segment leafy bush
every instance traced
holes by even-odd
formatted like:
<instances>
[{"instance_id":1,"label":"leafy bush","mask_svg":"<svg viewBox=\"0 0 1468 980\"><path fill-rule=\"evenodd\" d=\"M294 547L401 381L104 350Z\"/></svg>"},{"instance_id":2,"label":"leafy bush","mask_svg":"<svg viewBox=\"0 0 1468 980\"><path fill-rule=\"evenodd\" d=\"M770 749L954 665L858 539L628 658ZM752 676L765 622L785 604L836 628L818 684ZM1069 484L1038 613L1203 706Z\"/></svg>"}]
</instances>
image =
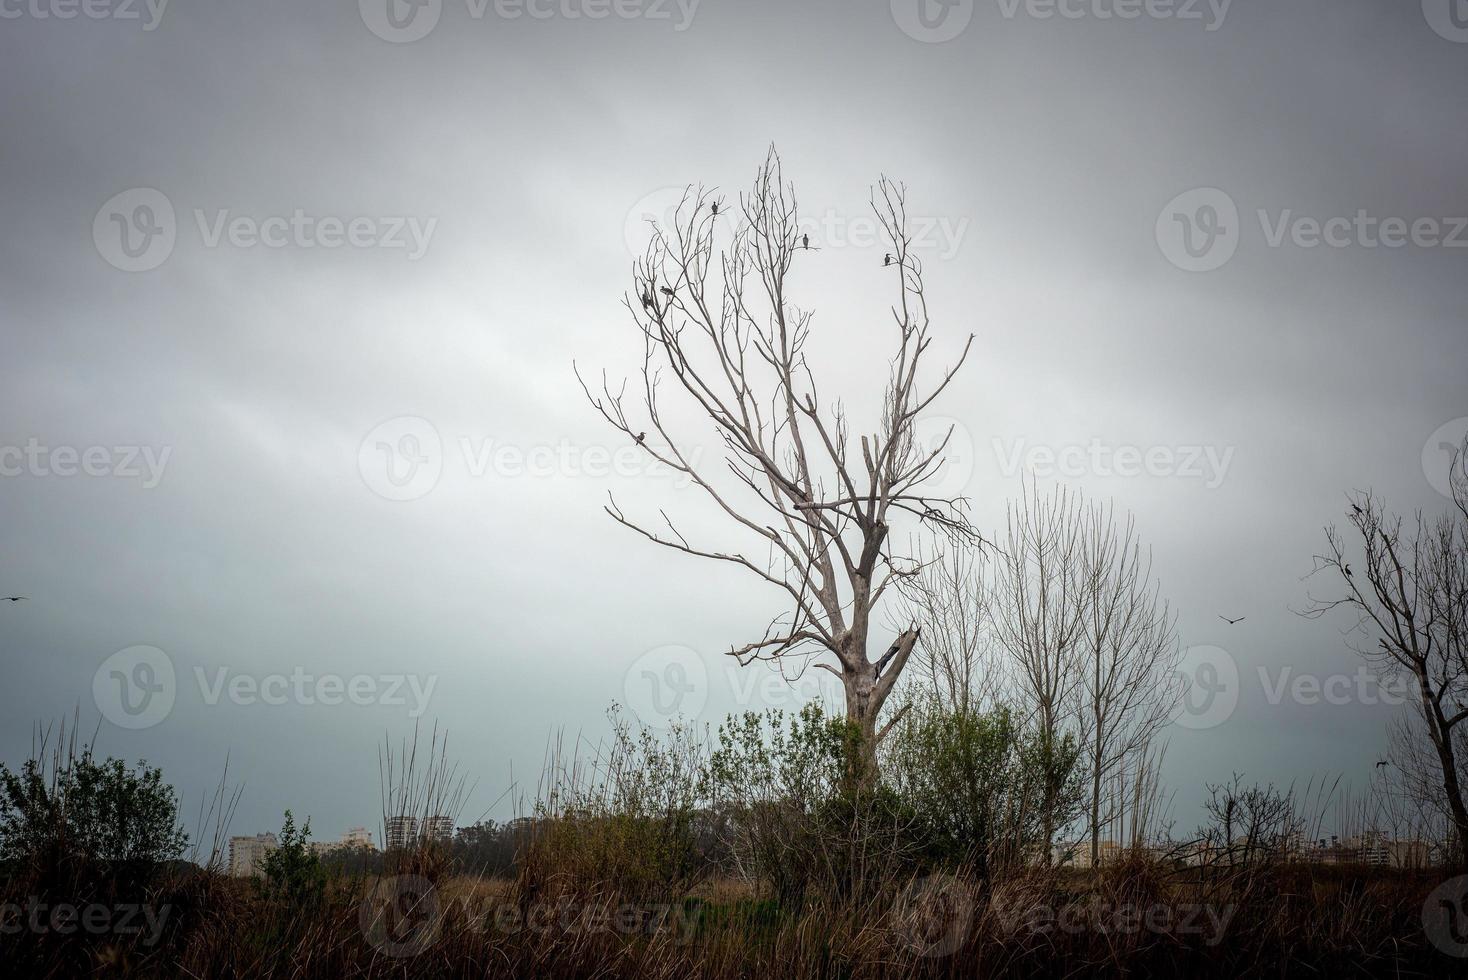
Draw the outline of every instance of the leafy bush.
<instances>
[{"instance_id":1,"label":"leafy bush","mask_svg":"<svg viewBox=\"0 0 1468 980\"><path fill-rule=\"evenodd\" d=\"M913 809L933 858L986 875L992 867L1019 865L1044 848L1046 826L1061 827L1078 815L1083 796L1082 774L1077 764L1079 753L1072 739L1048 747L1039 733L1025 728L1007 707L983 712L973 706L951 710L932 698L911 701L902 722L892 731L884 748L884 780Z\"/></svg>"},{"instance_id":2,"label":"leafy bush","mask_svg":"<svg viewBox=\"0 0 1468 980\"><path fill-rule=\"evenodd\" d=\"M140 761L134 768L115 758L97 761L90 746L70 744L53 752L49 761L41 754L26 761L18 773L0 763L0 858L14 870L25 869L45 877L70 872L98 871L108 876L147 877L162 863L180 857L189 839L177 823L177 799L172 787L163 782L161 771Z\"/></svg>"},{"instance_id":3,"label":"leafy bush","mask_svg":"<svg viewBox=\"0 0 1468 980\"><path fill-rule=\"evenodd\" d=\"M613 737L589 758L576 754L567 759L557 750L536 808L535 832L529 841L521 874L522 885L537 891L555 877L643 898L677 896L711 869L711 815L701 806L706 780L707 745L690 726L676 726L664 737L643 728L635 732L615 709L611 713Z\"/></svg>"},{"instance_id":4,"label":"leafy bush","mask_svg":"<svg viewBox=\"0 0 1468 980\"><path fill-rule=\"evenodd\" d=\"M314 905L322 896L325 885L325 874L318 856L309 846L310 828L309 818L298 831L291 810L285 810L283 829L278 838L278 845L266 855L262 865L263 877L262 887L269 896L299 905Z\"/></svg>"},{"instance_id":5,"label":"leafy bush","mask_svg":"<svg viewBox=\"0 0 1468 980\"><path fill-rule=\"evenodd\" d=\"M769 884L780 903L798 905L812 888L825 895L853 898L867 885L885 882L905 872L915 847L912 834L916 821L905 801L882 783L870 788L850 778L858 733L847 720L827 718L819 706L812 703L793 716L777 711L733 717L718 729L718 746L710 758L708 784L714 808L728 816L730 853L737 873L745 879Z\"/></svg>"}]
</instances>

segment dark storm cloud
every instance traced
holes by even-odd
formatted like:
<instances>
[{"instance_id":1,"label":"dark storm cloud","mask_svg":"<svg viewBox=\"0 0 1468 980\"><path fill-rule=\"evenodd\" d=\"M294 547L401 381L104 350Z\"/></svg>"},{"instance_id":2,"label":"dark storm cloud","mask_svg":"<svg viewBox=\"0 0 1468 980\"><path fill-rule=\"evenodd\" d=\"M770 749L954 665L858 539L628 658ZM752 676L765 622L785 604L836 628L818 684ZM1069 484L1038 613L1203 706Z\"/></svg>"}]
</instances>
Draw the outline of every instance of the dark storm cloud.
<instances>
[{"instance_id":1,"label":"dark storm cloud","mask_svg":"<svg viewBox=\"0 0 1468 980\"><path fill-rule=\"evenodd\" d=\"M960 427L959 480L991 526L1027 471L1081 485L1136 511L1189 644L1223 649L1238 678L1232 711L1176 732L1167 762L1185 820L1200 779L1239 770L1280 781L1330 768L1364 780L1391 708L1356 692L1332 702L1288 692L1296 676L1354 675L1335 623L1300 621L1312 555L1350 487L1376 486L1401 510L1444 505L1423 464L1468 410L1464 397L1463 250L1452 227L1464 214L1466 42L1444 4L1024 2L630 2L173 5L0 2L0 165L5 213L0 371L0 593L32 597L0 609L5 757L22 755L33 723L80 709L90 725L112 684L173 685L168 710L102 721L106 750L160 762L192 801L224 763L248 784L236 831L267 829L291 805L324 836L376 818L376 741L438 721L478 782L471 818L537 765L552 726L598 731L609 700L639 701L645 676L697 686L704 716L786 695L718 657L777 612L771 593L618 532L599 510L610 487L629 511L681 510L695 529L719 533L692 493L630 457L584 404L569 364L635 368L621 296L642 214L666 208L667 189L697 180L737 191L774 140L823 249L802 280L828 388L869 407L880 375L862 354L883 344L885 299L867 274L882 254L866 225L866 186L883 171L906 180L921 219L940 344L977 332L976 355L936 411Z\"/></svg>"}]
</instances>

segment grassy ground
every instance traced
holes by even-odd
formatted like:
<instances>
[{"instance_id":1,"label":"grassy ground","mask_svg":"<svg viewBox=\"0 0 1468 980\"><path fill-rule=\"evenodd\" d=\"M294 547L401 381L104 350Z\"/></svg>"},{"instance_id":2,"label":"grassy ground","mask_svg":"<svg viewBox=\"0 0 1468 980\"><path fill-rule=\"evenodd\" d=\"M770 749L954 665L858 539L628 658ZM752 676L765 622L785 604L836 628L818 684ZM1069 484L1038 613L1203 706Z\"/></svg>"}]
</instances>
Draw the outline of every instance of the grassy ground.
<instances>
[{"instance_id":1,"label":"grassy ground","mask_svg":"<svg viewBox=\"0 0 1468 980\"><path fill-rule=\"evenodd\" d=\"M1255 977L1312 976L1447 977L1467 974L1465 963L1435 946L1423 928L1423 908L1444 875L1340 868L1289 868L1206 876L1139 865L1094 873L1033 871L986 883L941 875L891 884L860 900L810 898L800 907L783 907L747 884L724 877L707 880L673 900L613 895L586 883L549 880L532 883L440 874L436 883L420 875L333 879L320 897L301 903L266 894L253 882L179 870L138 892L97 887L66 894L9 894L0 954L16 976L345 977L467 977L788 978L1140 976Z\"/></svg>"}]
</instances>

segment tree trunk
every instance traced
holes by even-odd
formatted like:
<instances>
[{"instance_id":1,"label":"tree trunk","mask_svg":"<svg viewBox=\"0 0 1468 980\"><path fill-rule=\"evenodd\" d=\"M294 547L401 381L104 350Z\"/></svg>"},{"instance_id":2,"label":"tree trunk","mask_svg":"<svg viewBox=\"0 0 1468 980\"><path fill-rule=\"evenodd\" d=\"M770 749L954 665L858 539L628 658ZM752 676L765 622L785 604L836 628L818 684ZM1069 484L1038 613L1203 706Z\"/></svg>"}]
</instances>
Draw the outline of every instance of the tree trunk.
<instances>
[{"instance_id":1,"label":"tree trunk","mask_svg":"<svg viewBox=\"0 0 1468 980\"><path fill-rule=\"evenodd\" d=\"M877 749L879 741L896 720L889 721L886 727L878 729L879 716L918 640L921 631L910 629L902 633L876 662L872 662L866 657L864 636L854 629L848 636L847 655L843 657L842 678L845 698L846 720L850 726L854 743L847 748L847 781L851 790L864 791L874 787L878 776Z\"/></svg>"}]
</instances>

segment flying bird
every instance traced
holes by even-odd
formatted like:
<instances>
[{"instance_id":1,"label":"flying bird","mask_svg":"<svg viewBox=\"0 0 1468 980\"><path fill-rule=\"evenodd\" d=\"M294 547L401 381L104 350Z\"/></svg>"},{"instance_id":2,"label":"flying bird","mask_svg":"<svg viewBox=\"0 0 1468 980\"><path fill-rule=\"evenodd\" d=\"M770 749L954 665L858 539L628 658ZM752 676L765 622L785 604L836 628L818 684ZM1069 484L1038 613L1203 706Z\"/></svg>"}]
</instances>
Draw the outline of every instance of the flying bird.
<instances>
[{"instance_id":1,"label":"flying bird","mask_svg":"<svg viewBox=\"0 0 1468 980\"><path fill-rule=\"evenodd\" d=\"M11 596L7 597L0 597L0 601L5 601L16 602L25 600L29 597L21 596Z\"/></svg>"},{"instance_id":2,"label":"flying bird","mask_svg":"<svg viewBox=\"0 0 1468 980\"><path fill-rule=\"evenodd\" d=\"M1244 620L1247 617L1230 618L1220 614L1219 618L1222 619L1230 625L1233 625Z\"/></svg>"},{"instance_id":3,"label":"flying bird","mask_svg":"<svg viewBox=\"0 0 1468 980\"><path fill-rule=\"evenodd\" d=\"M1375 763L1375 767L1378 768L1385 766L1390 765L1390 761L1386 759L1382 759Z\"/></svg>"}]
</instances>

